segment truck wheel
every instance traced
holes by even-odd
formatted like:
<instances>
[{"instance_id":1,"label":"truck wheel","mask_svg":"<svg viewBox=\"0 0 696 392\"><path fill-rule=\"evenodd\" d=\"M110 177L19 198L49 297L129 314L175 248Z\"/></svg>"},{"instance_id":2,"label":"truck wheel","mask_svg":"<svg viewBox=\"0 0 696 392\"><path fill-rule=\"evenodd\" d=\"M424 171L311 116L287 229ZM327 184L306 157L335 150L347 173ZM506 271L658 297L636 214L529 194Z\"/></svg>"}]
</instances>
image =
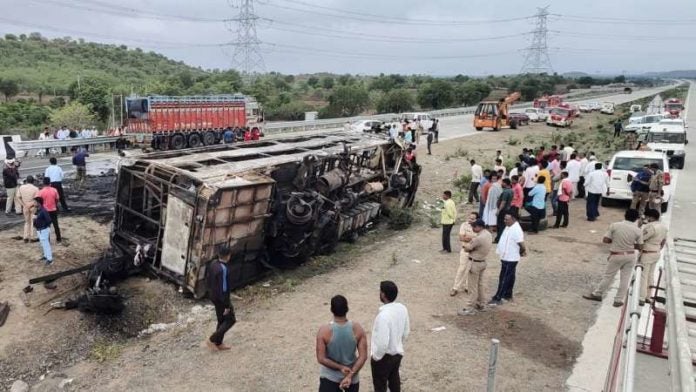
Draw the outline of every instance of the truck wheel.
<instances>
[{"instance_id":1,"label":"truck wheel","mask_svg":"<svg viewBox=\"0 0 696 392\"><path fill-rule=\"evenodd\" d=\"M483 127L475 127L476 131L482 131L483 129Z\"/></svg>"},{"instance_id":2,"label":"truck wheel","mask_svg":"<svg viewBox=\"0 0 696 392\"><path fill-rule=\"evenodd\" d=\"M514 120L510 121L510 128L513 129L517 129L518 127L518 122Z\"/></svg>"},{"instance_id":3,"label":"truck wheel","mask_svg":"<svg viewBox=\"0 0 696 392\"><path fill-rule=\"evenodd\" d=\"M493 131L497 131L495 132L499 131L499 128L495 127L494 126Z\"/></svg>"},{"instance_id":4,"label":"truck wheel","mask_svg":"<svg viewBox=\"0 0 696 392\"><path fill-rule=\"evenodd\" d=\"M185 148L186 144L186 140L183 134L179 133L175 133L177 134L172 135L170 139L170 148L174 150L177 150Z\"/></svg>"},{"instance_id":5,"label":"truck wheel","mask_svg":"<svg viewBox=\"0 0 696 392\"><path fill-rule=\"evenodd\" d=\"M216 143L216 137L215 132L211 131L208 131L204 133L203 140L203 144L207 146L212 145Z\"/></svg>"},{"instance_id":6,"label":"truck wheel","mask_svg":"<svg viewBox=\"0 0 696 392\"><path fill-rule=\"evenodd\" d=\"M198 147L202 145L201 135L197 133L193 133L188 136L188 145L190 148L194 148Z\"/></svg>"}]
</instances>

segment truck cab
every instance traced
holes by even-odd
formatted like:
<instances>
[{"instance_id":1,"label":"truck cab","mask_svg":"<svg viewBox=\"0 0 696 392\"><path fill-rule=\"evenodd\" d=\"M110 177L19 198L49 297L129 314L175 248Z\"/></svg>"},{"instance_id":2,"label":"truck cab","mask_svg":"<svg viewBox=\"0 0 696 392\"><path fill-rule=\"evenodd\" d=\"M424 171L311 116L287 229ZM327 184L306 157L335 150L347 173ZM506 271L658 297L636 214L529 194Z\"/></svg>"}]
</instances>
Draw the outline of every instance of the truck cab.
<instances>
[{"instance_id":1,"label":"truck cab","mask_svg":"<svg viewBox=\"0 0 696 392\"><path fill-rule=\"evenodd\" d=\"M646 142L648 147L652 150L666 154L669 160L669 165L678 169L683 169L685 158L685 147L688 142L686 135L686 125L682 119L665 119L656 124L651 127L646 136Z\"/></svg>"}]
</instances>

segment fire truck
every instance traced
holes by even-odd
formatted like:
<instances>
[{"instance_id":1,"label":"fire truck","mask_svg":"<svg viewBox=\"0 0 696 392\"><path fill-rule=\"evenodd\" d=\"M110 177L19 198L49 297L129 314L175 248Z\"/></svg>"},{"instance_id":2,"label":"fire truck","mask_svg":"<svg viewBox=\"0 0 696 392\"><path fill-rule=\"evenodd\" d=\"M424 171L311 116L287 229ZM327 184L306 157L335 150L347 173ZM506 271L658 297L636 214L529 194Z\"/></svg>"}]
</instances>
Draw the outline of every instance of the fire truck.
<instances>
[{"instance_id":1,"label":"fire truck","mask_svg":"<svg viewBox=\"0 0 696 392\"><path fill-rule=\"evenodd\" d=\"M684 108L683 103L679 99L675 98L669 98L664 103L665 112L669 114L670 117L676 118L680 117L680 113Z\"/></svg>"},{"instance_id":2,"label":"fire truck","mask_svg":"<svg viewBox=\"0 0 696 392\"><path fill-rule=\"evenodd\" d=\"M124 126L126 133L135 135L138 142L150 142L153 148L160 150L191 148L219 143L226 129L231 129L243 138L258 139L263 133L263 113L259 104L253 98L239 94L228 94L224 95L188 96L149 96L145 97L133 96L126 99L126 108L127 118Z\"/></svg>"},{"instance_id":3,"label":"fire truck","mask_svg":"<svg viewBox=\"0 0 696 392\"><path fill-rule=\"evenodd\" d=\"M533 107L536 108L546 109L547 110L551 108L560 106L563 102L563 97L559 95L553 95L549 96L545 95L545 96L535 99L533 103Z\"/></svg>"}]
</instances>

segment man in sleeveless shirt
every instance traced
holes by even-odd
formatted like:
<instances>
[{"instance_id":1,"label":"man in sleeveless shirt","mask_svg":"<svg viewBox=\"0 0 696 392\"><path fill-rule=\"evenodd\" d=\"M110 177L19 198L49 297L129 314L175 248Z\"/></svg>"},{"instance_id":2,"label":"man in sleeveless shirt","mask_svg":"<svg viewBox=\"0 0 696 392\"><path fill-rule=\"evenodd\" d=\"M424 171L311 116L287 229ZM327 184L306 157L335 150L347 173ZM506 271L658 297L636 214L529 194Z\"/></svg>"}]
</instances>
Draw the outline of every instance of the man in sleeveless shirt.
<instances>
[{"instance_id":1,"label":"man in sleeveless shirt","mask_svg":"<svg viewBox=\"0 0 696 392\"><path fill-rule=\"evenodd\" d=\"M317 334L316 343L316 354L320 367L320 379L319 392L359 392L359 379L358 374L367 359L367 341L365 331L360 324L348 320L346 316L348 309L347 299L341 295L336 295L331 300L331 311L334 317L332 323L321 326Z\"/></svg>"}]
</instances>

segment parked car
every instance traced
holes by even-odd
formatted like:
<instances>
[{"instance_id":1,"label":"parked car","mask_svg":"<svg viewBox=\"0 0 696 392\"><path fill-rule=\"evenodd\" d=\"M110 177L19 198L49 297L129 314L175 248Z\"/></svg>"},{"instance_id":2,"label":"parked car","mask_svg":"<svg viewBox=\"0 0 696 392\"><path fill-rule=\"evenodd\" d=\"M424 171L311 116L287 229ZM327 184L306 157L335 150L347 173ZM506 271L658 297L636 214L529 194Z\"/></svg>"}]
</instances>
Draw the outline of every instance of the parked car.
<instances>
[{"instance_id":1,"label":"parked car","mask_svg":"<svg viewBox=\"0 0 696 392\"><path fill-rule=\"evenodd\" d=\"M359 120L351 123L351 130L354 132L369 132L378 133L382 131L384 127L384 122L379 120Z\"/></svg>"},{"instance_id":2,"label":"parked car","mask_svg":"<svg viewBox=\"0 0 696 392\"><path fill-rule=\"evenodd\" d=\"M653 125L647 134L645 140L649 149L653 151L661 152L666 154L668 158L670 166L675 167L678 169L683 169L685 160L685 147L688 142L686 131L687 126L683 119L665 119Z\"/></svg>"},{"instance_id":3,"label":"parked car","mask_svg":"<svg viewBox=\"0 0 696 392\"><path fill-rule=\"evenodd\" d=\"M569 127L572 125L574 117L572 110L564 108L557 107L549 110L549 115L545 123L550 126Z\"/></svg>"},{"instance_id":4,"label":"parked car","mask_svg":"<svg viewBox=\"0 0 696 392\"><path fill-rule=\"evenodd\" d=\"M529 124L531 120L529 116L527 114L519 112L513 112L509 113L510 120L515 120L520 125L529 125Z\"/></svg>"},{"instance_id":5,"label":"parked car","mask_svg":"<svg viewBox=\"0 0 696 392\"><path fill-rule=\"evenodd\" d=\"M634 104L630 106L630 112L632 113L641 112L642 108L640 104Z\"/></svg>"},{"instance_id":6,"label":"parked car","mask_svg":"<svg viewBox=\"0 0 696 392\"><path fill-rule=\"evenodd\" d=\"M624 128L624 132L636 132L639 140L642 140L643 136L651 129L653 125L657 124L666 117L662 114L652 114L650 115L641 115L631 116L629 119L629 123Z\"/></svg>"},{"instance_id":7,"label":"parked car","mask_svg":"<svg viewBox=\"0 0 696 392\"><path fill-rule=\"evenodd\" d=\"M631 183L636 175L645 166L656 162L664 174L664 183L661 207L661 212L666 212L671 198L671 191L670 187L671 177L669 163L667 155L661 152L653 151L641 151L628 150L617 152L612 158L608 166L607 173L609 178L609 182L607 194L602 197L602 206L607 206L614 201L628 201L632 200L633 196L631 189Z\"/></svg>"},{"instance_id":8,"label":"parked car","mask_svg":"<svg viewBox=\"0 0 696 392\"><path fill-rule=\"evenodd\" d=\"M578 107L579 111L583 113L588 113L592 111L592 109L589 104L580 104Z\"/></svg>"},{"instance_id":9,"label":"parked car","mask_svg":"<svg viewBox=\"0 0 696 392\"><path fill-rule=\"evenodd\" d=\"M434 118L429 113L421 112L411 112L409 113L401 113L400 120L403 121L407 119L411 122L419 121L425 130L431 128L433 123Z\"/></svg>"},{"instance_id":10,"label":"parked car","mask_svg":"<svg viewBox=\"0 0 696 392\"><path fill-rule=\"evenodd\" d=\"M590 102L588 105L592 111L597 111L601 110L601 105L599 102L593 101L594 102Z\"/></svg>"},{"instance_id":11,"label":"parked car","mask_svg":"<svg viewBox=\"0 0 696 392\"><path fill-rule=\"evenodd\" d=\"M600 113L607 114L614 114L615 110L614 105L614 103L610 102L603 102L600 111Z\"/></svg>"},{"instance_id":12,"label":"parked car","mask_svg":"<svg viewBox=\"0 0 696 392\"><path fill-rule=\"evenodd\" d=\"M541 108L527 108L524 112L530 119L530 121L535 122L539 122L546 121L546 120L548 116L548 112Z\"/></svg>"}]
</instances>

